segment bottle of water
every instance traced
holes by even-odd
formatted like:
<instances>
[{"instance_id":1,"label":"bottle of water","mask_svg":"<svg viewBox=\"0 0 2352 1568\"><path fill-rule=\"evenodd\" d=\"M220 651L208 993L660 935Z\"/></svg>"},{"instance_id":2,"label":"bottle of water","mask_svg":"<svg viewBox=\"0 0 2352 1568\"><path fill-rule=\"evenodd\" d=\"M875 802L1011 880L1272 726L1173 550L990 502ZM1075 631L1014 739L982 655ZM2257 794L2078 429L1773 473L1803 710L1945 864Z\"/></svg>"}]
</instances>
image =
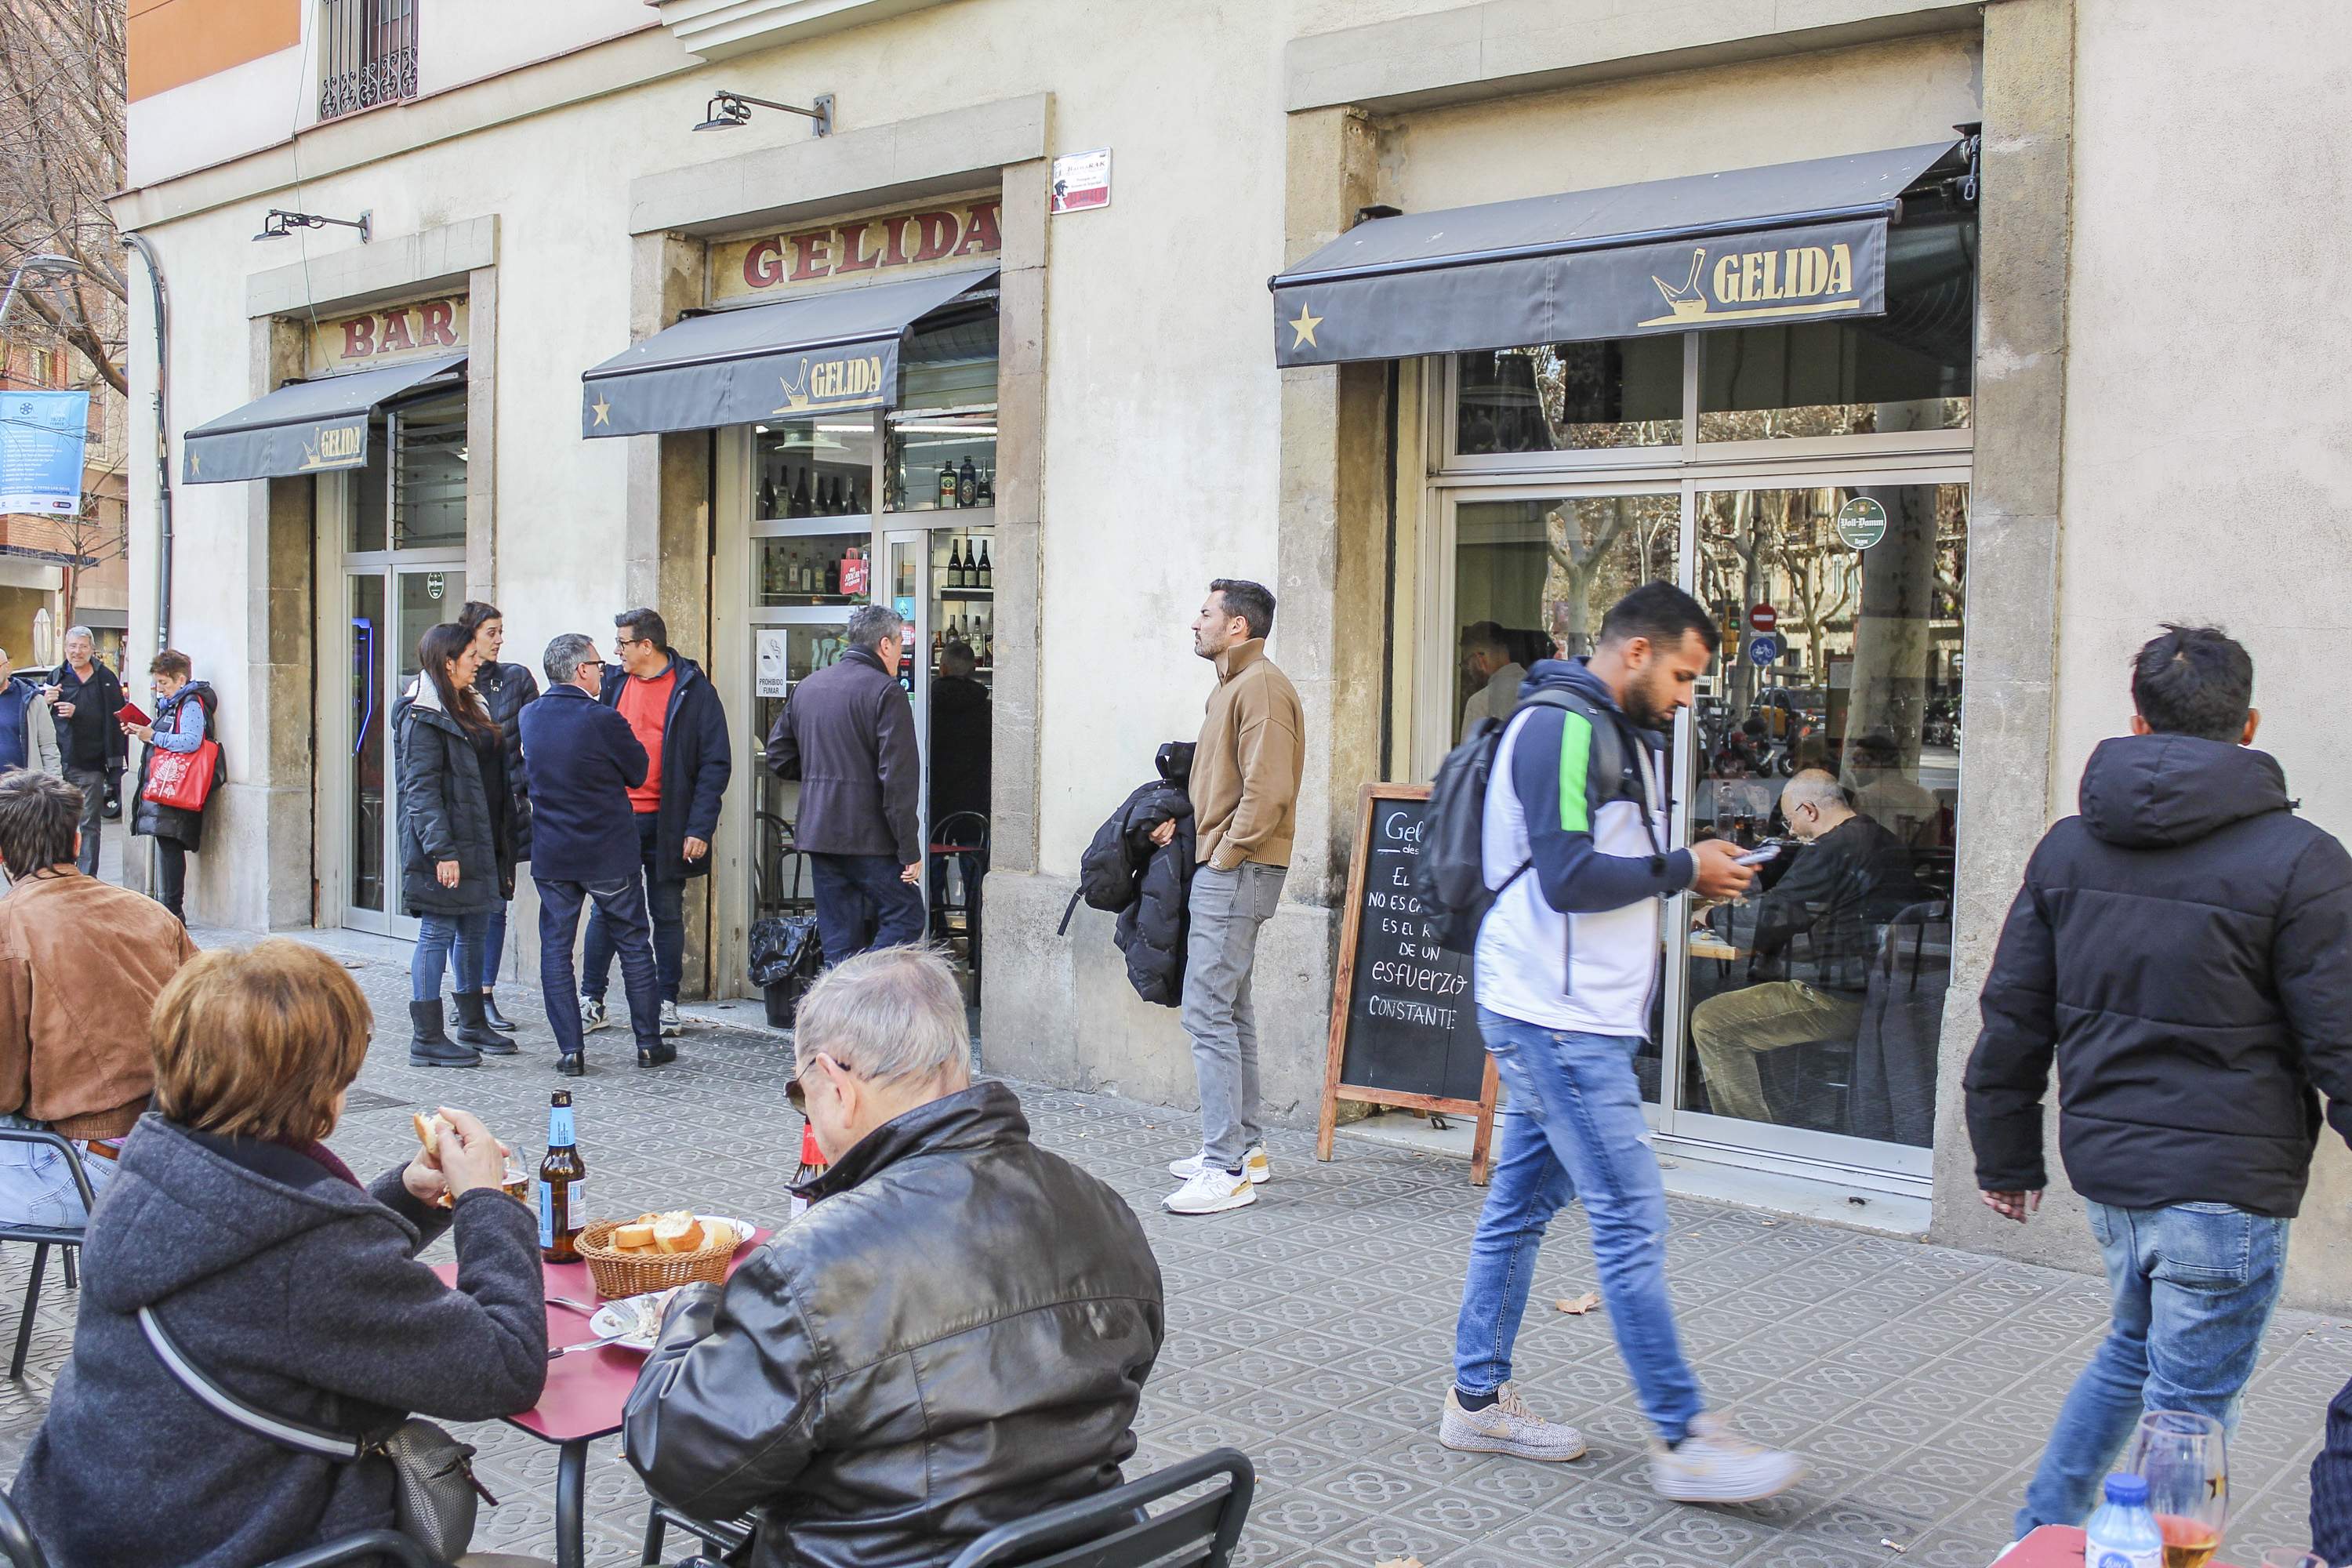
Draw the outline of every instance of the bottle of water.
<instances>
[{"instance_id":1,"label":"bottle of water","mask_svg":"<svg viewBox=\"0 0 2352 1568\"><path fill-rule=\"evenodd\" d=\"M2086 1525L2085 1568L2162 1568L2165 1555L2164 1537L2148 1505L2149 1490L2145 1476L2117 1472L2105 1478L2105 1503L2092 1515Z\"/></svg>"}]
</instances>

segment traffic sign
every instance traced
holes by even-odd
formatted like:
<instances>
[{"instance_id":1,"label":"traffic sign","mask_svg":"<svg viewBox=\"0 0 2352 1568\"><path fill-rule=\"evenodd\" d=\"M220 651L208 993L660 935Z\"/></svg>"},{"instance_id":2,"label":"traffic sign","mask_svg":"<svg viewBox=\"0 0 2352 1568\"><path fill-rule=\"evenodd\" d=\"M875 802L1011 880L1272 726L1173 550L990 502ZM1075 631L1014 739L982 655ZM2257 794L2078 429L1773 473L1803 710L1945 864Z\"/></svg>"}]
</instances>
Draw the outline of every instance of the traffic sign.
<instances>
[{"instance_id":1,"label":"traffic sign","mask_svg":"<svg viewBox=\"0 0 2352 1568\"><path fill-rule=\"evenodd\" d=\"M1748 653L1750 662L1760 668L1768 667L1781 658L1782 645L1776 636L1768 633L1756 636L1749 641Z\"/></svg>"},{"instance_id":2,"label":"traffic sign","mask_svg":"<svg viewBox=\"0 0 2352 1568\"><path fill-rule=\"evenodd\" d=\"M1758 604L1748 610L1748 625L1753 631L1761 634L1772 633L1777 626L1777 609L1769 604Z\"/></svg>"}]
</instances>

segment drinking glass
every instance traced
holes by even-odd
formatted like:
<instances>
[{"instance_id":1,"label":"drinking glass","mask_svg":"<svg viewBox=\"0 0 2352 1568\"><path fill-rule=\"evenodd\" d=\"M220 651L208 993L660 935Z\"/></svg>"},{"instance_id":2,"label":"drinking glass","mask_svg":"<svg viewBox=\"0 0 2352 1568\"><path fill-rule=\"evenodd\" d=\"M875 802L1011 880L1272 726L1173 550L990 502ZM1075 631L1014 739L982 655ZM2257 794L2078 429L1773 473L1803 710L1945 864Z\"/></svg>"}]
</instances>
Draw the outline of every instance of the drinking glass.
<instances>
[{"instance_id":1,"label":"drinking glass","mask_svg":"<svg viewBox=\"0 0 2352 1568\"><path fill-rule=\"evenodd\" d=\"M2123 1469L2143 1476L2148 1483L2149 1501L2165 1540L2166 1568L2201 1568L2219 1548L2227 1514L2227 1469L2224 1432L2218 1420L2188 1412L2155 1411L2143 1415L2126 1454Z\"/></svg>"}]
</instances>

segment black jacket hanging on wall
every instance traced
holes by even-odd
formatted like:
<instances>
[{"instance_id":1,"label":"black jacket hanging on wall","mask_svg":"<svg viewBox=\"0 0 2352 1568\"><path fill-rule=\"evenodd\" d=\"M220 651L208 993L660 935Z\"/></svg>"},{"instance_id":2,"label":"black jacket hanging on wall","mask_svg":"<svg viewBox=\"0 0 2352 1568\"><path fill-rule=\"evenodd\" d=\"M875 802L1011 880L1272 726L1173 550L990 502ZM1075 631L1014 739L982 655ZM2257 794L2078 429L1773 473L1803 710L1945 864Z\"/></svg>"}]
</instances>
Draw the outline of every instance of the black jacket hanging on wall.
<instances>
[{"instance_id":1,"label":"black jacket hanging on wall","mask_svg":"<svg viewBox=\"0 0 2352 1568\"><path fill-rule=\"evenodd\" d=\"M1118 915L1114 939L1125 955L1129 979L1143 1000L1170 1007L1181 1005L1189 929L1189 889L1196 855L1194 821L1187 787L1194 744L1171 742L1160 748L1155 759L1159 778L1136 789L1100 827L1081 859L1079 889L1071 900ZM1149 835L1162 824L1173 820L1178 829L1167 846L1153 845ZM1061 929L1066 931L1070 910L1066 910Z\"/></svg>"}]
</instances>

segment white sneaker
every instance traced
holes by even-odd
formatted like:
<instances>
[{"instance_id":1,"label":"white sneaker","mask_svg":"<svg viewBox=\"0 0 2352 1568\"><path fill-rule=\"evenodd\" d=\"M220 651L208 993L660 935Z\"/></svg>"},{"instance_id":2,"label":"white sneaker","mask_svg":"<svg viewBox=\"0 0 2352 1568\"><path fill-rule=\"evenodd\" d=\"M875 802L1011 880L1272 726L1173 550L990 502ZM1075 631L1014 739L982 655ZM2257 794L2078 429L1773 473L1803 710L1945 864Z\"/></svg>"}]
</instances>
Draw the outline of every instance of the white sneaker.
<instances>
[{"instance_id":1,"label":"white sneaker","mask_svg":"<svg viewBox=\"0 0 2352 1568\"><path fill-rule=\"evenodd\" d=\"M582 1026L583 1034L595 1032L607 1026L610 1021L604 1000L583 994L580 999Z\"/></svg>"},{"instance_id":2,"label":"white sneaker","mask_svg":"<svg viewBox=\"0 0 2352 1568\"><path fill-rule=\"evenodd\" d=\"M1534 1415L1520 1400L1514 1386L1507 1384L1497 1390L1497 1403L1476 1412L1465 1410L1459 1402L1458 1391L1449 1388L1443 1412L1439 1438L1443 1446L1461 1451L1498 1453L1547 1462L1564 1462L1580 1458L1588 1449L1577 1428Z\"/></svg>"},{"instance_id":3,"label":"white sneaker","mask_svg":"<svg viewBox=\"0 0 2352 1568\"><path fill-rule=\"evenodd\" d=\"M1252 1184L1263 1184L1271 1179L1270 1163L1264 1146L1254 1146L1245 1152L1244 1169ZM1170 1174L1182 1180L1189 1180L1202 1169L1204 1153L1196 1154L1170 1163L1168 1169Z\"/></svg>"},{"instance_id":4,"label":"white sneaker","mask_svg":"<svg viewBox=\"0 0 2352 1568\"><path fill-rule=\"evenodd\" d=\"M1805 1475L1805 1462L1794 1454L1769 1449L1735 1435L1721 1415L1708 1412L1694 1418L1686 1438L1673 1450L1653 1440L1650 1466L1653 1489L1666 1499L1686 1502L1737 1503L1760 1500L1788 1489Z\"/></svg>"},{"instance_id":5,"label":"white sneaker","mask_svg":"<svg viewBox=\"0 0 2352 1568\"><path fill-rule=\"evenodd\" d=\"M1206 1215L1244 1206L1256 1201L1255 1188L1246 1173L1237 1175L1213 1167L1207 1170L1198 1170L1175 1192L1163 1200L1165 1207L1176 1214Z\"/></svg>"},{"instance_id":6,"label":"white sneaker","mask_svg":"<svg viewBox=\"0 0 2352 1568\"><path fill-rule=\"evenodd\" d=\"M677 1037L682 1034L682 1022L676 1002L664 1001L659 1004L658 1019L658 1034L665 1037Z\"/></svg>"}]
</instances>

